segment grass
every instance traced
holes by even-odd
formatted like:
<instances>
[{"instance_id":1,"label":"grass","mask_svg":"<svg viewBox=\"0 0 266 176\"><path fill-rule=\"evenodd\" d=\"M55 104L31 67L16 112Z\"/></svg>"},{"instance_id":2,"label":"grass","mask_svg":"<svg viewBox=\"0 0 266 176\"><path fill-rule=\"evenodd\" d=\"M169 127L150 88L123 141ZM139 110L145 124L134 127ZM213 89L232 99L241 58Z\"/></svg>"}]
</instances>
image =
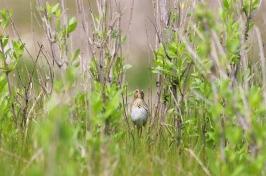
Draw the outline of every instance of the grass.
<instances>
[{"instance_id":1,"label":"grass","mask_svg":"<svg viewBox=\"0 0 266 176\"><path fill-rule=\"evenodd\" d=\"M185 2L160 0L151 2L154 8L154 17L150 22L155 31L155 43L149 43L152 49L153 57L151 65L142 65L146 69L136 68L129 70L131 66L126 64L123 45L126 41L127 34L120 28L124 19L130 26L132 17L126 20L120 3L116 1L94 0L93 5L86 1L76 0L77 15L72 16L67 13L68 4L63 1L56 3L47 3L42 0L36 0L36 15L43 20L36 22L43 31L45 41L35 42L39 49L37 54L32 54L26 43L20 38L11 12L1 9L0 18L0 101L0 175L212 175L266 175L265 120L266 115L265 78L264 73L265 61L260 30L253 24L252 14L260 6L260 2L245 0L238 2L231 0L223 0L219 7L219 14L213 14L207 3L190 0ZM145 95L150 111L149 120L140 136L130 120L130 105L131 89L137 85L142 87L151 86ZM79 49L74 43L75 33L81 35L87 45ZM257 57L249 47L251 44L259 53ZM134 7L129 8L132 14ZM16 37L10 37L11 32ZM252 36L255 40L249 40ZM148 75L154 75L149 79Z\"/></svg>"}]
</instances>

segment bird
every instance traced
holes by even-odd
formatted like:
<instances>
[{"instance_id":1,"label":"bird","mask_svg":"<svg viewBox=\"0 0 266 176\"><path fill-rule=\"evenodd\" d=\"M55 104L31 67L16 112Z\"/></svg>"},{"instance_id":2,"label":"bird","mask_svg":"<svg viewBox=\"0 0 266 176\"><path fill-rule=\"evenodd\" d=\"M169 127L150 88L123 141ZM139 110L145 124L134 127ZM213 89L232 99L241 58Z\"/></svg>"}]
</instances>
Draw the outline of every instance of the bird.
<instances>
[{"instance_id":1,"label":"bird","mask_svg":"<svg viewBox=\"0 0 266 176\"><path fill-rule=\"evenodd\" d=\"M140 134L141 134L142 128L146 124L148 119L149 111L148 107L144 100L144 94L143 90L136 89L134 93L134 97L133 101L131 105L131 119L134 124L137 128Z\"/></svg>"}]
</instances>

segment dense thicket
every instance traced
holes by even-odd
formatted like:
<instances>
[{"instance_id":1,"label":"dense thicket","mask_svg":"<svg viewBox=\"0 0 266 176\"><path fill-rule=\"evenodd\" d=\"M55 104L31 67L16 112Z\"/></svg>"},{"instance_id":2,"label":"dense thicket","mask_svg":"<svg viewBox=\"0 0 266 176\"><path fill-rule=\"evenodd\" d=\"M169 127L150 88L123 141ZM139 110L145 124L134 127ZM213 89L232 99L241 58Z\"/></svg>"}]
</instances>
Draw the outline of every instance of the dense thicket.
<instances>
[{"instance_id":1,"label":"dense thicket","mask_svg":"<svg viewBox=\"0 0 266 176\"><path fill-rule=\"evenodd\" d=\"M155 76L154 85L156 89L155 102L149 100L150 112L149 121L142 134L138 135L129 118L130 106L126 72L131 66L125 63L123 47L128 34L121 29L123 9L117 1L100 0L90 1L76 0L77 17L68 16L64 1L53 4L40 0L36 0L36 18L45 37L36 43L38 51L34 53L20 37L10 10L0 10L0 175L266 175L265 163L266 159L266 123L266 84L265 59L260 31L253 23L253 16L260 4L260 0L221 0L219 6L219 13L214 13L207 3L195 0L180 1L176 0L155 0L150 2L154 9L154 20L149 21L154 28L156 39L154 44L151 40L154 56L151 71ZM72 36L76 31L85 42L82 47L78 48L79 39ZM255 48L258 53L251 52Z\"/></svg>"}]
</instances>

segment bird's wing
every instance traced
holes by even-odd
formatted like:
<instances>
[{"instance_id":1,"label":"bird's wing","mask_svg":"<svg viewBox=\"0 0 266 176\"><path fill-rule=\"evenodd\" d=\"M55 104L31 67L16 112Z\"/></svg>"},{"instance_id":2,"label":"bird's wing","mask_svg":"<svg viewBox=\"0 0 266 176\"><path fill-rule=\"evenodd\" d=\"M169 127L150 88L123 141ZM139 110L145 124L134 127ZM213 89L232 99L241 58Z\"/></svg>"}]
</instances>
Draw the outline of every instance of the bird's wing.
<instances>
[{"instance_id":1,"label":"bird's wing","mask_svg":"<svg viewBox=\"0 0 266 176\"><path fill-rule=\"evenodd\" d=\"M147 112L148 113L149 113L149 109L147 103L146 105L145 101L142 101L142 106Z\"/></svg>"}]
</instances>

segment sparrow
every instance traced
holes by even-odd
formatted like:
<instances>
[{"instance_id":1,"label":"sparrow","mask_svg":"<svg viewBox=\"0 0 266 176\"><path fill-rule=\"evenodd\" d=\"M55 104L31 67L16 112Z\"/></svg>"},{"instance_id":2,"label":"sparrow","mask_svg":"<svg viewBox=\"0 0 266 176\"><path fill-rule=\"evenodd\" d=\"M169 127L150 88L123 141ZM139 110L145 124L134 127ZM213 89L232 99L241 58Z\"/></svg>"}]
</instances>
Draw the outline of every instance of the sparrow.
<instances>
[{"instance_id":1,"label":"sparrow","mask_svg":"<svg viewBox=\"0 0 266 176\"><path fill-rule=\"evenodd\" d=\"M143 90L136 89L134 94L134 98L131 107L131 119L135 126L139 129L141 129L146 123L148 118L149 110L147 105L144 100L144 94Z\"/></svg>"}]
</instances>

